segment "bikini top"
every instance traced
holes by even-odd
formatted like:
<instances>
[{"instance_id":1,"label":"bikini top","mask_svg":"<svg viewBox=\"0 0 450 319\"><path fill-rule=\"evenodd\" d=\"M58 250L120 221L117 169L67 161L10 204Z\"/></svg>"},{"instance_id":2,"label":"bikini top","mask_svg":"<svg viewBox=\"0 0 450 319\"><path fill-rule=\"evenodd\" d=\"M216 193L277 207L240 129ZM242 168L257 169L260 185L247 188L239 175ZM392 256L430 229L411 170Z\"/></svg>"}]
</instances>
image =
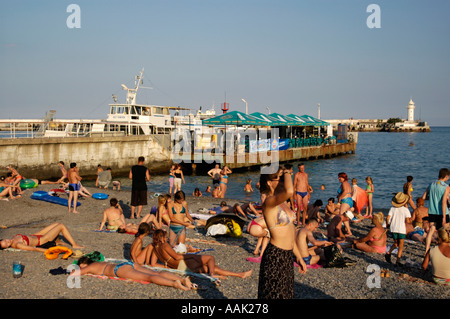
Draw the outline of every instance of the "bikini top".
<instances>
[{"instance_id":1,"label":"bikini top","mask_svg":"<svg viewBox=\"0 0 450 319\"><path fill-rule=\"evenodd\" d=\"M278 206L278 212L277 212L275 225L269 228L269 230L278 227L283 227L287 226L294 221L294 218L290 216L287 212L282 209L281 206Z\"/></svg>"},{"instance_id":2,"label":"bikini top","mask_svg":"<svg viewBox=\"0 0 450 319\"><path fill-rule=\"evenodd\" d=\"M17 236L18 235L22 237L23 241L26 242L26 243L29 247L29 238L27 236L19 234L15 235Z\"/></svg>"},{"instance_id":3,"label":"bikini top","mask_svg":"<svg viewBox=\"0 0 450 319\"><path fill-rule=\"evenodd\" d=\"M175 177L177 178L181 178L181 173L178 173L174 172Z\"/></svg>"},{"instance_id":4,"label":"bikini top","mask_svg":"<svg viewBox=\"0 0 450 319\"><path fill-rule=\"evenodd\" d=\"M184 214L185 212L185 208L186 207L182 206L182 210L178 213L180 214ZM173 205L172 210L173 214L178 214L176 211L174 206Z\"/></svg>"}]
</instances>

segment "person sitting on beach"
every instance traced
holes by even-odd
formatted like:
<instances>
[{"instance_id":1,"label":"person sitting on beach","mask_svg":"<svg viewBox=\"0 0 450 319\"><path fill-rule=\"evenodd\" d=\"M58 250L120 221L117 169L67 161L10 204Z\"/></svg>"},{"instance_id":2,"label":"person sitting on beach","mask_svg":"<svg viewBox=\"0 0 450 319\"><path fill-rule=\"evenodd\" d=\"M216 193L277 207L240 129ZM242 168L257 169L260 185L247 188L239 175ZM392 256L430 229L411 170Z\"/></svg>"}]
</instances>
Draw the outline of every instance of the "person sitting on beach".
<instances>
[{"instance_id":1,"label":"person sitting on beach","mask_svg":"<svg viewBox=\"0 0 450 319\"><path fill-rule=\"evenodd\" d=\"M2 185L3 185L6 187L10 187L11 189L12 196L11 198L13 199L22 197L23 192L24 194L24 190L22 190L20 186L20 181L17 185L15 182L15 178L13 176L12 172L8 172L6 175L6 177L4 180Z\"/></svg>"},{"instance_id":2,"label":"person sitting on beach","mask_svg":"<svg viewBox=\"0 0 450 319\"><path fill-rule=\"evenodd\" d=\"M160 226L160 229L164 224L164 226L169 227L170 223L170 218L168 212L168 201L171 197L171 195L170 194L167 194L163 195L159 195L158 197L158 201L156 213L156 218Z\"/></svg>"},{"instance_id":3,"label":"person sitting on beach","mask_svg":"<svg viewBox=\"0 0 450 319\"><path fill-rule=\"evenodd\" d=\"M111 171L112 171L110 167L108 167L105 171L101 170L103 171L98 172L98 176L96 181L96 185L101 189L101 188L108 189L109 184L111 183L112 179Z\"/></svg>"},{"instance_id":4,"label":"person sitting on beach","mask_svg":"<svg viewBox=\"0 0 450 319\"><path fill-rule=\"evenodd\" d=\"M130 250L130 258L133 262L141 265L144 264L150 264L150 258L153 250L153 246L151 244L146 246L144 249L143 244L143 239L150 234L151 228L148 223L141 223L136 234L135 235L135 239L132 244Z\"/></svg>"},{"instance_id":5,"label":"person sitting on beach","mask_svg":"<svg viewBox=\"0 0 450 319\"><path fill-rule=\"evenodd\" d=\"M164 230L156 230L153 236L153 251L150 264L153 268L158 265L157 262L158 260L163 263L165 268L176 269L184 271L190 271L196 273L208 273L211 277L223 279L227 276L232 276L242 278L247 278L252 274L252 270L241 272L234 272L222 269L216 265L214 256L209 255L179 254L175 252L171 245L166 241L167 235Z\"/></svg>"},{"instance_id":6,"label":"person sitting on beach","mask_svg":"<svg viewBox=\"0 0 450 319\"><path fill-rule=\"evenodd\" d=\"M104 210L103 215L103 219L99 228L99 230L103 230L103 226L104 227L107 222L107 224L106 228L109 230L118 230L119 227L126 224L122 208L119 204L116 198L111 198L110 201L110 207Z\"/></svg>"},{"instance_id":7,"label":"person sitting on beach","mask_svg":"<svg viewBox=\"0 0 450 319\"><path fill-rule=\"evenodd\" d=\"M333 217L339 213L339 209L335 203L335 199L333 197L328 199L328 202L325 208L325 221L329 222Z\"/></svg>"},{"instance_id":8,"label":"person sitting on beach","mask_svg":"<svg viewBox=\"0 0 450 319\"><path fill-rule=\"evenodd\" d=\"M428 208L424 206L425 201L422 197L418 197L416 201L417 205L412 214L411 220L413 224L414 227L417 227L424 228L423 223L424 225L424 220L428 220Z\"/></svg>"},{"instance_id":9,"label":"person sitting on beach","mask_svg":"<svg viewBox=\"0 0 450 319\"><path fill-rule=\"evenodd\" d=\"M369 252L380 253L384 254L386 251L386 244L387 236L386 234L387 230L383 228L384 216L385 215L381 212L373 214L372 221L374 226L365 237L358 239L354 240L353 248L361 250L365 252Z\"/></svg>"},{"instance_id":10,"label":"person sitting on beach","mask_svg":"<svg viewBox=\"0 0 450 319\"><path fill-rule=\"evenodd\" d=\"M449 234L445 227L441 227L438 231L439 244L427 251L424 259L422 265L423 270L426 271L428 267L430 260L432 264L433 282L439 285L443 285L450 286L450 239Z\"/></svg>"},{"instance_id":11,"label":"person sitting on beach","mask_svg":"<svg viewBox=\"0 0 450 319\"><path fill-rule=\"evenodd\" d=\"M325 259L324 253L321 247L325 247L333 244L333 242L327 241L316 240L313 233L316 231L319 226L319 221L314 218L307 218L305 227L296 230L295 245L302 258L306 265L315 265L320 261ZM308 247L308 243L310 243L314 246Z\"/></svg>"},{"instance_id":12,"label":"person sitting on beach","mask_svg":"<svg viewBox=\"0 0 450 319\"><path fill-rule=\"evenodd\" d=\"M174 246L180 243L185 243L186 233L186 228L196 228L193 224L194 222L191 216L190 216L187 203L185 199L185 193L182 191L177 191L174 196L174 202L170 202L167 209L169 216L170 220L169 233L169 237L171 245Z\"/></svg>"},{"instance_id":13,"label":"person sitting on beach","mask_svg":"<svg viewBox=\"0 0 450 319\"><path fill-rule=\"evenodd\" d=\"M114 190L120 191L121 189L121 182L116 180L117 181L113 181L112 183L113 187L113 191Z\"/></svg>"},{"instance_id":14,"label":"person sitting on beach","mask_svg":"<svg viewBox=\"0 0 450 319\"><path fill-rule=\"evenodd\" d=\"M5 181L6 177L2 176L0 178L0 200L3 200L8 201L8 195L11 199L15 199L16 198L13 194L12 192L12 188L10 184L6 182Z\"/></svg>"},{"instance_id":15,"label":"person sitting on beach","mask_svg":"<svg viewBox=\"0 0 450 319\"><path fill-rule=\"evenodd\" d=\"M7 168L11 173L12 179L12 187L18 187L20 183L20 182L23 178L19 173L12 165L8 165Z\"/></svg>"},{"instance_id":16,"label":"person sitting on beach","mask_svg":"<svg viewBox=\"0 0 450 319\"><path fill-rule=\"evenodd\" d=\"M347 238L353 235L350 233L344 233L342 229L342 223L347 222L353 218L353 213L352 215L351 211L348 211L343 214L339 214L334 216L331 220L327 227L327 236L329 240L335 243L344 243L351 240Z\"/></svg>"},{"instance_id":17,"label":"person sitting on beach","mask_svg":"<svg viewBox=\"0 0 450 319\"><path fill-rule=\"evenodd\" d=\"M253 189L251 185L252 180L249 178L246 183L244 187L244 192L248 193L252 193L253 191Z\"/></svg>"},{"instance_id":18,"label":"person sitting on beach","mask_svg":"<svg viewBox=\"0 0 450 319\"><path fill-rule=\"evenodd\" d=\"M202 194L199 188L195 188L195 189L192 195L194 197L202 197Z\"/></svg>"},{"instance_id":19,"label":"person sitting on beach","mask_svg":"<svg viewBox=\"0 0 450 319\"><path fill-rule=\"evenodd\" d=\"M171 273L153 271L131 261L120 263L98 262L93 260L86 256L83 256L78 260L77 264L80 268L79 273L81 275L89 274L101 276L115 277L148 282L163 286L173 287L182 290L187 291L193 288L193 285L188 277L184 278ZM71 275L76 275L77 270L73 270Z\"/></svg>"},{"instance_id":20,"label":"person sitting on beach","mask_svg":"<svg viewBox=\"0 0 450 319\"><path fill-rule=\"evenodd\" d=\"M14 236L10 239L6 239L0 240L0 245L1 249L11 248L25 250L29 251L44 252L48 249L46 248L38 247L43 245L56 240L59 234L62 234L66 240L70 243L73 248L79 249L84 248L84 246L78 245L75 241L70 233L64 224L58 223L53 223L40 231L31 235L25 236L27 235L18 234Z\"/></svg>"},{"instance_id":21,"label":"person sitting on beach","mask_svg":"<svg viewBox=\"0 0 450 319\"><path fill-rule=\"evenodd\" d=\"M253 255L259 255L259 258L261 258L268 243L270 238L270 233L268 229L263 215L254 219L252 219L247 229L247 232L254 237L258 238L257 243L253 252Z\"/></svg>"},{"instance_id":22,"label":"person sitting on beach","mask_svg":"<svg viewBox=\"0 0 450 319\"><path fill-rule=\"evenodd\" d=\"M308 205L307 212L307 219L311 219L312 218L316 219L319 223L323 223L324 220L320 217L320 209L322 208L323 204L322 200L318 199L312 204Z\"/></svg>"}]
</instances>

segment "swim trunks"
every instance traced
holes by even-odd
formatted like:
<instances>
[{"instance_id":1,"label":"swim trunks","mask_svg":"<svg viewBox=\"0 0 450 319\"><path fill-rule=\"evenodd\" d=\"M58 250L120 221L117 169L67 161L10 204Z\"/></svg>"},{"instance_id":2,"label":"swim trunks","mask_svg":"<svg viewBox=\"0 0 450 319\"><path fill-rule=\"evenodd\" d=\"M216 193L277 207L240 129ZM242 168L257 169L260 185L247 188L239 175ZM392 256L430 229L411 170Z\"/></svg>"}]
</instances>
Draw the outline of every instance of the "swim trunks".
<instances>
[{"instance_id":1,"label":"swim trunks","mask_svg":"<svg viewBox=\"0 0 450 319\"><path fill-rule=\"evenodd\" d=\"M308 192L297 192L296 190L296 194L302 196L300 197L304 197L307 196Z\"/></svg>"},{"instance_id":2,"label":"swim trunks","mask_svg":"<svg viewBox=\"0 0 450 319\"><path fill-rule=\"evenodd\" d=\"M307 257L306 257L301 258L305 261L306 265L310 265L310 260L311 262L312 256L310 255Z\"/></svg>"},{"instance_id":3,"label":"swim trunks","mask_svg":"<svg viewBox=\"0 0 450 319\"><path fill-rule=\"evenodd\" d=\"M79 191L80 189L81 188L79 183L70 183L68 188L70 192L71 191Z\"/></svg>"}]
</instances>

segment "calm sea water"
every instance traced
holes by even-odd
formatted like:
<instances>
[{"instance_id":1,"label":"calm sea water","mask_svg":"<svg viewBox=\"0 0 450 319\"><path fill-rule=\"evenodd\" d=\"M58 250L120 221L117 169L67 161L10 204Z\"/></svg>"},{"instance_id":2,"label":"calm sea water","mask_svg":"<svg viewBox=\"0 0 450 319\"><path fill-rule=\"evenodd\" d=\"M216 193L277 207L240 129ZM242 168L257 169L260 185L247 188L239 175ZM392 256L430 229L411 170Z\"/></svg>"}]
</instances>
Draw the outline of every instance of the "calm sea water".
<instances>
[{"instance_id":1,"label":"calm sea water","mask_svg":"<svg viewBox=\"0 0 450 319\"><path fill-rule=\"evenodd\" d=\"M340 184L337 178L338 172L345 172L350 178L357 178L359 187L366 188L365 177L372 176L375 190L373 200L374 209L389 209L392 193L401 191L408 175L413 175L413 193L414 199L423 194L430 182L436 179L440 168L445 167L450 168L450 127L432 127L430 133L388 133L376 132L359 133L358 142L355 154L350 154L329 159L302 161L309 176L309 182L313 189L311 200L321 199L325 204L330 197L335 197ZM229 175L228 187L226 197L231 199L259 201L259 192L254 186L259 178L259 170L234 172ZM211 178L203 172L193 175L185 176L186 184L182 184L182 189L189 196L197 186L203 193L207 185L211 185ZM168 192L168 174L157 176L153 175L148 183L149 191L161 193ZM252 184L255 192L249 195L243 192L243 188L248 178L252 179ZM120 178L124 189L130 189L130 181L126 178ZM321 183L325 185L325 190L320 190ZM298 171L296 162L294 166L294 173Z\"/></svg>"}]
</instances>

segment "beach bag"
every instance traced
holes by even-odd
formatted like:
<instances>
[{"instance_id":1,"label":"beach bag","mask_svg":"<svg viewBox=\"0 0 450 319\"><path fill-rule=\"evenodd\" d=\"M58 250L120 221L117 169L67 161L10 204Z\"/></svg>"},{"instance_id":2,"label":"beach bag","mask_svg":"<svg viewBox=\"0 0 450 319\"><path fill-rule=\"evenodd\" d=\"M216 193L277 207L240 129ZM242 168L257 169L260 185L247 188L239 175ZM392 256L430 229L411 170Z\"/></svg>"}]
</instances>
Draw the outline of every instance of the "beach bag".
<instances>
[{"instance_id":1,"label":"beach bag","mask_svg":"<svg viewBox=\"0 0 450 319\"><path fill-rule=\"evenodd\" d=\"M232 219L226 222L227 231L226 234L232 237L241 237L242 235L242 230L239 224L233 220Z\"/></svg>"},{"instance_id":2,"label":"beach bag","mask_svg":"<svg viewBox=\"0 0 450 319\"><path fill-rule=\"evenodd\" d=\"M356 261L349 259L351 258L344 257L336 244L335 244L324 247L325 265L326 268L342 268L355 265Z\"/></svg>"}]
</instances>

